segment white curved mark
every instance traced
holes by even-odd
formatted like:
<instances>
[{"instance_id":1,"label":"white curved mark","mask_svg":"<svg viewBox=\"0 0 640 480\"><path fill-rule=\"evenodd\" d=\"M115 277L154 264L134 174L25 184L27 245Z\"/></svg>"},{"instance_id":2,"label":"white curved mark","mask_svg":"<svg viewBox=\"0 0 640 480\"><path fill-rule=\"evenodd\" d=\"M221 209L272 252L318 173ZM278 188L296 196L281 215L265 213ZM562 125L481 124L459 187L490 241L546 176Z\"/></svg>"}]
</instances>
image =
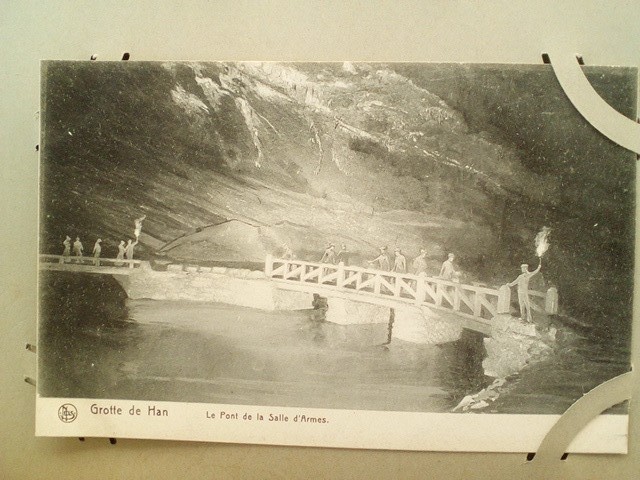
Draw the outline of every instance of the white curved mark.
<instances>
[{"instance_id":1,"label":"white curved mark","mask_svg":"<svg viewBox=\"0 0 640 480\"><path fill-rule=\"evenodd\" d=\"M583 117L605 136L623 147L640 154L640 124L622 115L602 99L593 88L585 76L575 56L559 52L550 52L549 57L556 76L566 95Z\"/></svg>"},{"instance_id":2,"label":"white curved mark","mask_svg":"<svg viewBox=\"0 0 640 480\"><path fill-rule=\"evenodd\" d=\"M599 385L575 402L560 418L544 438L532 462L536 464L556 464L563 453L570 451L572 442L575 438L586 425L606 409L631 398L634 381L634 372L627 372Z\"/></svg>"}]
</instances>

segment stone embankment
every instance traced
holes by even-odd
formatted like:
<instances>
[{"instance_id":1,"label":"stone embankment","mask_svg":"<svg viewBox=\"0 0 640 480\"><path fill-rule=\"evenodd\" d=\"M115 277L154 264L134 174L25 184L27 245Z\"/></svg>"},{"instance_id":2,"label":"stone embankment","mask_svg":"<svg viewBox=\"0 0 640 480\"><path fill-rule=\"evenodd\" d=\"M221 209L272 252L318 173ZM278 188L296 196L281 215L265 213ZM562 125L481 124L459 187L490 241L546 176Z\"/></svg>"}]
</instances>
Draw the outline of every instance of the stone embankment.
<instances>
[{"instance_id":1,"label":"stone embankment","mask_svg":"<svg viewBox=\"0 0 640 480\"><path fill-rule=\"evenodd\" d=\"M292 310L312 308L313 295L303 292L280 291L265 277L264 272L222 267L209 267L175 264L168 264L165 271L154 270L148 262L143 262L141 266L129 275L116 278L131 299L178 300L225 303L229 304L266 310Z\"/></svg>"},{"instance_id":2,"label":"stone embankment","mask_svg":"<svg viewBox=\"0 0 640 480\"><path fill-rule=\"evenodd\" d=\"M547 332L542 333L536 324L524 322L508 314L501 314L494 317L491 322L491 336L483 340L487 352L487 356L482 363L486 375L495 378L505 378L518 372L526 365L544 358L550 353L555 339L555 329L549 328Z\"/></svg>"},{"instance_id":3,"label":"stone embankment","mask_svg":"<svg viewBox=\"0 0 640 480\"><path fill-rule=\"evenodd\" d=\"M408 305L395 308L395 312L392 335L393 338L414 343L427 344L438 344L455 341L459 339L462 333L463 329L460 322L452 321L448 319L446 314L425 306L412 306Z\"/></svg>"}]
</instances>

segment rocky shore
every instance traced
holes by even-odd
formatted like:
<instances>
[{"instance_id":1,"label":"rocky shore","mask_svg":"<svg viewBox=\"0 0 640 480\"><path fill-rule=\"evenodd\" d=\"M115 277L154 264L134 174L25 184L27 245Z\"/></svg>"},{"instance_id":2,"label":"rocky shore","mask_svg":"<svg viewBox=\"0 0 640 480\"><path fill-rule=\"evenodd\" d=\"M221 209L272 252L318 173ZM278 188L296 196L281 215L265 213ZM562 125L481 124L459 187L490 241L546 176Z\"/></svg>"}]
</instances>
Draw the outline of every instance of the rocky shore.
<instances>
[{"instance_id":1,"label":"rocky shore","mask_svg":"<svg viewBox=\"0 0 640 480\"><path fill-rule=\"evenodd\" d=\"M502 394L510 388L509 378L517 374L525 367L546 359L552 352L556 342L556 328L550 325L546 316L536 323L529 323L508 314L496 315L492 320L491 335L483 340L487 355L482 364L486 376L495 378L492 384L475 394L465 396L451 412L480 411L488 407Z\"/></svg>"}]
</instances>

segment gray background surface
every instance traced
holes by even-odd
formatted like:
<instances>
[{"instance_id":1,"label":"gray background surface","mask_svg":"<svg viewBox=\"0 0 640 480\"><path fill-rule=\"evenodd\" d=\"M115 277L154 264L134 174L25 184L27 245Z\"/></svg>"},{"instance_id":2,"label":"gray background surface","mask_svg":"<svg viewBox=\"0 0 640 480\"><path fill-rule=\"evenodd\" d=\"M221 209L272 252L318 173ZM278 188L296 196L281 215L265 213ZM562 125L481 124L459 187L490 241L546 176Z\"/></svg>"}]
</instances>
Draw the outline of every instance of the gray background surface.
<instances>
[{"instance_id":1,"label":"gray background surface","mask_svg":"<svg viewBox=\"0 0 640 480\"><path fill-rule=\"evenodd\" d=\"M122 440L112 447L106 439L58 439L34 437L35 389L23 381L24 375L35 377L35 355L24 348L26 342L36 342L37 160L40 59L88 60L93 53L101 60L119 60L126 50L134 60L342 60L540 63L540 53L552 47L582 54L587 64L640 66L640 3L633 1L492 1L320 2L182 1L178 2L124 1L99 2L79 1L40 2L4 0L0 3L0 219L0 433L0 477L5 478L436 478L540 478L542 472L521 454L459 454L371 451ZM629 456L571 455L544 474L550 478L632 478L640 469L640 423L637 404L632 409ZM632 361L637 364L640 335L636 317ZM640 382L635 381L634 396L640 398Z\"/></svg>"}]
</instances>

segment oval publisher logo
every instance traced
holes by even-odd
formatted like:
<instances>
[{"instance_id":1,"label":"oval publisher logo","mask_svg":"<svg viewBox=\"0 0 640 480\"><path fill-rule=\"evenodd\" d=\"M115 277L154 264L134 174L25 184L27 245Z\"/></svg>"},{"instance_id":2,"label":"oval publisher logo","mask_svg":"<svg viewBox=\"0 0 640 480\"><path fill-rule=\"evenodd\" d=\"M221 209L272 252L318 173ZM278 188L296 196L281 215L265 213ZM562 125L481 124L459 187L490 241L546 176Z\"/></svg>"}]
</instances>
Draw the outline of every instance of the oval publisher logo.
<instances>
[{"instance_id":1,"label":"oval publisher logo","mask_svg":"<svg viewBox=\"0 0 640 480\"><path fill-rule=\"evenodd\" d=\"M77 417L77 411L76 407L72 404L67 403L60 406L58 410L58 416L61 421L65 423L70 423L74 421Z\"/></svg>"}]
</instances>

